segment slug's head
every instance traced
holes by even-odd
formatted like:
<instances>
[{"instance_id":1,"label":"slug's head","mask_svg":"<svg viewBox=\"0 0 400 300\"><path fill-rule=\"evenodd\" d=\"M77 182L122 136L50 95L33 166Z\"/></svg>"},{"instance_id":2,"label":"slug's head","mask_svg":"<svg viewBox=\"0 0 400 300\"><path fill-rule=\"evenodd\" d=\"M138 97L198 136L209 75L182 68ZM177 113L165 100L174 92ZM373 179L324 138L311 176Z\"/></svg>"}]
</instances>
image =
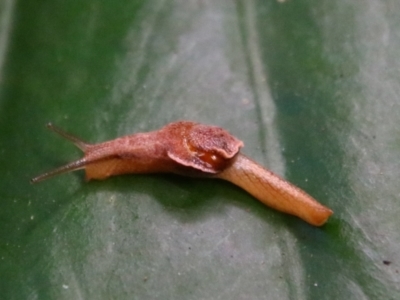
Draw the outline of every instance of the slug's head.
<instances>
[{"instance_id":1,"label":"slug's head","mask_svg":"<svg viewBox=\"0 0 400 300\"><path fill-rule=\"evenodd\" d=\"M219 127L206 125L185 121L169 124L164 128L169 134L170 147L167 153L170 158L181 165L193 168L200 171L213 174L218 173L225 169L232 161L235 156L243 145L243 142L239 140L223 129Z\"/></svg>"}]
</instances>

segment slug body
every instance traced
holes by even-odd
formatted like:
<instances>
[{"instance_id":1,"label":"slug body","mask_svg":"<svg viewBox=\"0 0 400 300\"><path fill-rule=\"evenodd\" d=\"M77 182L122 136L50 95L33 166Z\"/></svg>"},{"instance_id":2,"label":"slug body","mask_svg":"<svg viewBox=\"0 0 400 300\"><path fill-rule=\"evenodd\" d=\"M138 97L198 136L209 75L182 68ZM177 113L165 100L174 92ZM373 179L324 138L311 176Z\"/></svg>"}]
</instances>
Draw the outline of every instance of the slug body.
<instances>
[{"instance_id":1,"label":"slug body","mask_svg":"<svg viewBox=\"0 0 400 300\"><path fill-rule=\"evenodd\" d=\"M96 179L101 180L111 176L132 173L173 173L181 175L226 179L242 188L265 204L280 211L297 216L310 224L317 226L322 226L333 212L328 208L319 203L308 194L259 165L240 153L243 143L220 127L205 125L188 121L178 121L167 125L156 131L145 133L139 133L118 138L114 140L96 144L88 144L48 123L49 128L71 141L84 152L83 158L32 179L33 183L38 182L62 173L83 169L86 173L86 180Z\"/></svg>"}]
</instances>

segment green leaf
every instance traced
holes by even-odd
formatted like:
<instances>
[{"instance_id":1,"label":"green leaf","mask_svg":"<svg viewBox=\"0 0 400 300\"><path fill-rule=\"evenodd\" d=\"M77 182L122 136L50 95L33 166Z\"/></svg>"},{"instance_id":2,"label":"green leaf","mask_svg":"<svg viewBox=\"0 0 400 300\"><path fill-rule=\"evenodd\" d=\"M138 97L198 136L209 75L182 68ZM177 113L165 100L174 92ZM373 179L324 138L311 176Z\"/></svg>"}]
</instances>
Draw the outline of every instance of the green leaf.
<instances>
[{"instance_id":1,"label":"green leaf","mask_svg":"<svg viewBox=\"0 0 400 300\"><path fill-rule=\"evenodd\" d=\"M5 0L0 5L0 119L2 179L0 185L0 293L4 299L400 299L400 222L399 216L400 131L400 84L398 1L392 0L359 2L339 1L258 1L254 0L220 1L45 1L33 2ZM46 130L44 126L49 120L89 142L99 142L132 133L153 130L178 119L187 119L222 126L244 141L246 154L305 190L336 212L323 228L315 228L298 219L267 208L239 188L223 181L192 179L169 175L141 175L121 176L98 182L85 182L81 172L63 175L36 185L28 183L31 177L77 158L81 155L75 148Z\"/></svg>"}]
</instances>

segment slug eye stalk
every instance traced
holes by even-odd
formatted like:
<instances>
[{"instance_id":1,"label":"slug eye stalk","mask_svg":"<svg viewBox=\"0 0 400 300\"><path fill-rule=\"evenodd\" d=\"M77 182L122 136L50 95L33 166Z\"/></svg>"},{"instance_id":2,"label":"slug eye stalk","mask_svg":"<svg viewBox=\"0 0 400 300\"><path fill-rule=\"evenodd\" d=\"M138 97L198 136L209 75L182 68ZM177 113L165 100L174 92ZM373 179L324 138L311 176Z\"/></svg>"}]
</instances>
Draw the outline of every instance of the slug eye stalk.
<instances>
[{"instance_id":1,"label":"slug eye stalk","mask_svg":"<svg viewBox=\"0 0 400 300\"><path fill-rule=\"evenodd\" d=\"M60 167L53 170L40 175L31 179L31 183L36 183L47 179L55 176L61 174L81 169L83 169L87 163L85 157L77 160ZM51 123L47 123L46 127L66 139L70 141L80 149L84 151L88 149L90 145L84 142L78 138L64 131Z\"/></svg>"},{"instance_id":2,"label":"slug eye stalk","mask_svg":"<svg viewBox=\"0 0 400 300\"><path fill-rule=\"evenodd\" d=\"M173 173L182 175L222 179L230 182L244 189L264 204L282 212L297 216L312 225L317 226L323 225L334 212L330 209L325 207L305 192L266 169L240 153L243 143L220 127L205 125L188 121L178 121L167 125L156 131L125 136L109 141L97 144L89 144L49 123L47 127L73 143L84 152L84 157L56 169L33 178L30 182L35 183L60 174L81 169L85 169L87 180L95 179L100 180L113 176L130 173Z\"/></svg>"}]
</instances>

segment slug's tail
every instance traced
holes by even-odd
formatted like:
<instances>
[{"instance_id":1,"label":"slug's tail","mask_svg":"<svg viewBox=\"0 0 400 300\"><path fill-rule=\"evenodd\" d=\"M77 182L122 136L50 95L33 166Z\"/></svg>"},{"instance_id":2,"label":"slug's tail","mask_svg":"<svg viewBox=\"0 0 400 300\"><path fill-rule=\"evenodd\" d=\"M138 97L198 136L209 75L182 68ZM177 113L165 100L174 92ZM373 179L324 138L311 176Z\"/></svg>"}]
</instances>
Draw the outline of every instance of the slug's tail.
<instances>
[{"instance_id":1,"label":"slug's tail","mask_svg":"<svg viewBox=\"0 0 400 300\"><path fill-rule=\"evenodd\" d=\"M231 182L241 187L265 204L280 211L297 216L312 225L317 226L323 225L334 211L322 205L305 192L271 172L260 166L240 153L233 164L216 176L217 177Z\"/></svg>"}]
</instances>

